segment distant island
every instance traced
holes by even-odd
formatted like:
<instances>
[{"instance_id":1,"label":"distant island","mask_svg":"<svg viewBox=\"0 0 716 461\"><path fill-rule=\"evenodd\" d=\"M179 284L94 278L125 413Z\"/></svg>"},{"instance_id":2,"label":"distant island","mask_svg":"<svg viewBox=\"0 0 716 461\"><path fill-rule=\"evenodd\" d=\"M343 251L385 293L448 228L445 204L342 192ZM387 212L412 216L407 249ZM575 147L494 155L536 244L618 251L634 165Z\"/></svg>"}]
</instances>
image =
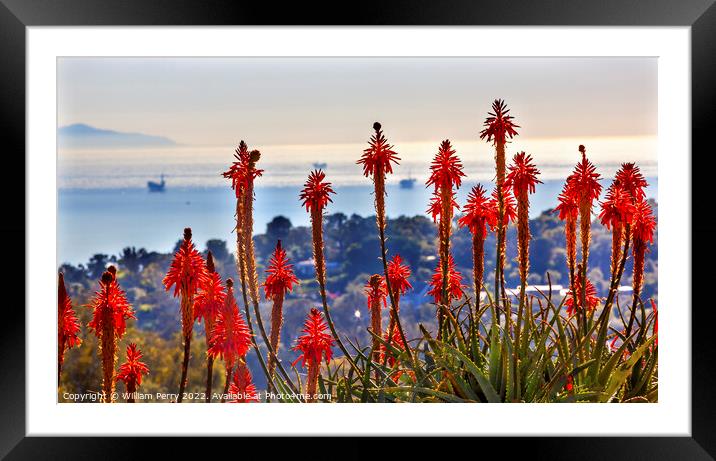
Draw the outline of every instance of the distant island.
<instances>
[{"instance_id":1,"label":"distant island","mask_svg":"<svg viewBox=\"0 0 716 461\"><path fill-rule=\"evenodd\" d=\"M77 123L58 128L58 146L62 148L130 148L153 147L162 147L175 146L176 142L166 137L152 135L140 133L121 132L112 130L98 128L85 124Z\"/></svg>"}]
</instances>

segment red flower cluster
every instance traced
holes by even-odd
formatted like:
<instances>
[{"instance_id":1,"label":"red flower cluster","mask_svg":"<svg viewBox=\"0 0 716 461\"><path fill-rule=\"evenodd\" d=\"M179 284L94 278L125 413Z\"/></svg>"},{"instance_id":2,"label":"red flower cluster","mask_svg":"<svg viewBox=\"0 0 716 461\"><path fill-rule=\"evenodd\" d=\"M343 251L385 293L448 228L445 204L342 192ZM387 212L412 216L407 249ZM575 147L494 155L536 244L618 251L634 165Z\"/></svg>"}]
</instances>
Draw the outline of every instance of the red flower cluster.
<instances>
[{"instance_id":1,"label":"red flower cluster","mask_svg":"<svg viewBox=\"0 0 716 461\"><path fill-rule=\"evenodd\" d=\"M441 144L438 152L432 162L430 167L431 171L431 175L426 183L426 186L434 186L436 191L443 187L460 187L461 183L461 177L464 177L463 166L460 160L456 155L456 151L452 147L449 140L444 140Z\"/></svg>"},{"instance_id":2,"label":"red flower cluster","mask_svg":"<svg viewBox=\"0 0 716 461\"><path fill-rule=\"evenodd\" d=\"M505 101L498 99L492 103L492 112L488 112L488 116L484 123L485 128L480 132L480 138L489 142L494 140L495 143L504 143L508 137L512 138L519 133L514 129L520 127L513 123L513 117L508 114L510 110L506 108Z\"/></svg>"},{"instance_id":3,"label":"red flower cluster","mask_svg":"<svg viewBox=\"0 0 716 461\"><path fill-rule=\"evenodd\" d=\"M447 287L448 299L451 300L459 299L462 295L462 291L464 287L462 284L462 276L455 268L454 256L450 255L448 261L448 282ZM435 298L435 303L439 303L441 298L443 278L441 264L438 263L432 277L430 284L431 288L427 293Z\"/></svg>"},{"instance_id":4,"label":"red flower cluster","mask_svg":"<svg viewBox=\"0 0 716 461\"><path fill-rule=\"evenodd\" d=\"M263 170L254 168L261 154L256 150L249 152L246 143L242 140L235 152L235 160L227 171L222 173L222 176L232 180L232 188L235 190L237 199L240 195L241 190L248 186L251 181L262 175Z\"/></svg>"},{"instance_id":5,"label":"red flower cluster","mask_svg":"<svg viewBox=\"0 0 716 461\"><path fill-rule=\"evenodd\" d=\"M61 361L65 350L81 344L81 340L78 335L80 331L80 325L72 306L71 300L66 291L63 274L60 272L58 284L58 346Z\"/></svg>"},{"instance_id":6,"label":"red flower cluster","mask_svg":"<svg viewBox=\"0 0 716 461\"><path fill-rule=\"evenodd\" d=\"M602 190L602 186L598 181L601 177L596 171L596 167L586 158L586 150L584 146L580 144L579 149L582 154L582 159L577 164L572 174L567 179L567 186L564 191L573 193L578 203L588 203L590 207L594 200L598 198Z\"/></svg>"},{"instance_id":7,"label":"red flower cluster","mask_svg":"<svg viewBox=\"0 0 716 461\"><path fill-rule=\"evenodd\" d=\"M498 218L497 201L487 198L485 189L479 184L472 188L468 196L467 201L462 210L465 214L458 221L459 227L468 227L471 233L485 235L488 226L493 229L497 224Z\"/></svg>"},{"instance_id":8,"label":"red flower cluster","mask_svg":"<svg viewBox=\"0 0 716 461\"><path fill-rule=\"evenodd\" d=\"M387 173L393 173L391 162L397 165L400 159L393 150L393 146L388 144L387 140L383 134L380 123L375 122L373 126L375 133L371 138L369 142L369 147L365 149L361 158L355 163L363 165L363 172L366 177L372 176L378 172Z\"/></svg>"},{"instance_id":9,"label":"red flower cluster","mask_svg":"<svg viewBox=\"0 0 716 461\"><path fill-rule=\"evenodd\" d=\"M310 212L314 210L320 212L324 209L327 204L332 201L329 194L335 194L330 182L324 181L325 177L325 173L319 169L311 172L300 194L299 198L303 201L302 205L306 207L306 210Z\"/></svg>"},{"instance_id":10,"label":"red flower cluster","mask_svg":"<svg viewBox=\"0 0 716 461\"><path fill-rule=\"evenodd\" d=\"M503 223L506 227L510 222L514 222L517 218L517 207L516 202L514 196L511 194L509 186L508 188L505 183L503 187L503 192L504 216ZM499 203L498 198L497 189L495 188L492 193L492 197L493 203L495 208L497 208ZM492 227L494 231L498 223L497 221L495 226Z\"/></svg>"},{"instance_id":11,"label":"red flower cluster","mask_svg":"<svg viewBox=\"0 0 716 461\"><path fill-rule=\"evenodd\" d=\"M540 172L532 162L532 157L524 152L520 152L513 157L513 164L508 167L509 172L506 177L505 186L512 189L514 196L519 197L522 192L526 191L534 194L536 185L543 182L536 178Z\"/></svg>"},{"instance_id":12,"label":"red flower cluster","mask_svg":"<svg viewBox=\"0 0 716 461\"><path fill-rule=\"evenodd\" d=\"M574 295L572 289L568 290L564 303L567 308L567 315L573 315L576 311L577 307L581 298L582 288L582 277L578 274L575 278L575 290L577 298L577 302L575 304ZM594 310L601 300L597 295L595 286L587 279L586 288L586 306L589 311Z\"/></svg>"},{"instance_id":13,"label":"red flower cluster","mask_svg":"<svg viewBox=\"0 0 716 461\"><path fill-rule=\"evenodd\" d=\"M613 228L618 231L621 226L632 221L632 217L635 211L632 196L621 186L619 182L615 181L608 189L605 199L601 204L601 210L599 217L602 224L608 229Z\"/></svg>"},{"instance_id":14,"label":"red flower cluster","mask_svg":"<svg viewBox=\"0 0 716 461\"><path fill-rule=\"evenodd\" d=\"M292 349L301 353L293 364L294 365L302 360L302 366L316 366L320 364L321 360L325 357L326 362L330 361L332 355L333 337L329 334L325 332L327 325L318 309L312 308L304 324L303 335L299 337L296 346Z\"/></svg>"},{"instance_id":15,"label":"red flower cluster","mask_svg":"<svg viewBox=\"0 0 716 461\"><path fill-rule=\"evenodd\" d=\"M206 327L210 328L225 303L226 297L225 289L220 276L213 268L213 258L211 258L212 262L211 267L207 264L207 275L202 281L200 289L194 298L194 320L199 320L204 319Z\"/></svg>"},{"instance_id":16,"label":"red flower cluster","mask_svg":"<svg viewBox=\"0 0 716 461\"><path fill-rule=\"evenodd\" d=\"M192 296L196 294L199 288L204 282L207 276L207 272L205 264L201 255L195 248L191 239L192 235L190 227L184 230L184 239L179 249L176 253L163 282L167 291L173 286L175 286L174 295L176 297L181 293L188 296Z\"/></svg>"},{"instance_id":17,"label":"red flower cluster","mask_svg":"<svg viewBox=\"0 0 716 461\"><path fill-rule=\"evenodd\" d=\"M630 195L634 201L640 201L644 199L646 194L644 189L649 185L641 173L638 166L633 163L623 163L620 169L616 174L614 179L616 184Z\"/></svg>"},{"instance_id":18,"label":"red flower cluster","mask_svg":"<svg viewBox=\"0 0 716 461\"><path fill-rule=\"evenodd\" d=\"M387 275L391 288L394 293L403 294L409 289L413 289L408 279L411 275L410 266L402 264L402 257L397 253L388 264L387 267Z\"/></svg>"},{"instance_id":19,"label":"red flower cluster","mask_svg":"<svg viewBox=\"0 0 716 461\"><path fill-rule=\"evenodd\" d=\"M227 367L230 368L237 362L239 358L245 355L251 344L250 332L247 325L239 312L233 292L233 283L230 278L227 282L227 294L223 309L218 313L215 326L211 334L211 345L208 350L207 353L213 357L221 357L224 361Z\"/></svg>"},{"instance_id":20,"label":"red flower cluster","mask_svg":"<svg viewBox=\"0 0 716 461\"><path fill-rule=\"evenodd\" d=\"M293 266L290 264L285 251L282 247L280 240L277 245L270 259L268 268L266 270L267 275L264 285L265 296L268 301L278 295L283 295L287 292L292 291L293 285L299 282L293 271Z\"/></svg>"},{"instance_id":21,"label":"red flower cluster","mask_svg":"<svg viewBox=\"0 0 716 461\"><path fill-rule=\"evenodd\" d=\"M433 195L429 204L429 206L426 212L431 215L434 222L437 223L438 219L442 214L443 208L443 204L442 197L439 191L436 191ZM453 192L450 193L451 199L451 206L455 211L459 211L460 208L456 200L456 194Z\"/></svg>"},{"instance_id":22,"label":"red flower cluster","mask_svg":"<svg viewBox=\"0 0 716 461\"><path fill-rule=\"evenodd\" d=\"M93 309L93 318L88 324L89 328L95 333L98 339L107 326L113 331L116 339L121 339L126 330L126 320L132 318L136 318L124 292L120 288L114 275L109 271L104 273L100 285L100 289L96 293L89 306Z\"/></svg>"},{"instance_id":23,"label":"red flower cluster","mask_svg":"<svg viewBox=\"0 0 716 461\"><path fill-rule=\"evenodd\" d=\"M555 207L554 212L559 214L559 219L564 221L567 220L575 220L578 218L579 210L579 205L576 192L575 193L573 184L566 182L564 185L562 190L558 197L558 205Z\"/></svg>"},{"instance_id":24,"label":"red flower cluster","mask_svg":"<svg viewBox=\"0 0 716 461\"><path fill-rule=\"evenodd\" d=\"M149 373L149 367L144 363L140 361L142 354L135 343L130 343L127 347L126 353L127 357L126 362L120 365L118 372L115 380L124 382L129 392L132 392L141 384L142 376Z\"/></svg>"},{"instance_id":25,"label":"red flower cluster","mask_svg":"<svg viewBox=\"0 0 716 461\"><path fill-rule=\"evenodd\" d=\"M656 226L656 221L651 207L645 199L637 203L635 209L632 222L632 234L635 240L636 241L653 243L653 237Z\"/></svg>"},{"instance_id":26,"label":"red flower cluster","mask_svg":"<svg viewBox=\"0 0 716 461\"><path fill-rule=\"evenodd\" d=\"M369 311L372 311L373 306L380 306L387 307L387 303L386 299L387 295L387 288L385 282L384 277L378 274L374 274L369 279L365 286L365 293L367 297L367 304Z\"/></svg>"},{"instance_id":27,"label":"red flower cluster","mask_svg":"<svg viewBox=\"0 0 716 461\"><path fill-rule=\"evenodd\" d=\"M232 376L232 380L229 387L228 391L230 398L229 403L247 403L258 402L259 400L258 394L255 386L252 381L252 377L248 368L244 362L240 361L235 370Z\"/></svg>"}]
</instances>

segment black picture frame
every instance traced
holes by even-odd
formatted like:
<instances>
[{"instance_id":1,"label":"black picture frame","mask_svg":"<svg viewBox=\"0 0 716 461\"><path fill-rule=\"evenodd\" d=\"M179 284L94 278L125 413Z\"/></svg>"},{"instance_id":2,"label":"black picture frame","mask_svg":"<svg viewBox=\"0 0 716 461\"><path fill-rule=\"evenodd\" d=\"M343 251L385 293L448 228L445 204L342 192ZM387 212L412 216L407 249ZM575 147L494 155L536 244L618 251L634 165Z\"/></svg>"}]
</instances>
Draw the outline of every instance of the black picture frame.
<instances>
[{"instance_id":1,"label":"black picture frame","mask_svg":"<svg viewBox=\"0 0 716 461\"><path fill-rule=\"evenodd\" d=\"M692 106L692 246L698 245L698 257L691 260L692 287L709 286L715 254L712 237L716 231L709 200L714 147L708 142L714 126L716 66L716 7L713 0L649 1L627 0L555 0L477 3L469 0L440 2L429 1L361 2L341 5L297 2L291 5L223 0L210 1L72 0L0 0L0 122L4 155L3 217L0 221L0 246L3 296L0 338L0 456L16 459L42 458L73 459L125 458L149 453L138 445L155 441L128 437L78 438L51 438L25 437L25 315L17 295L33 288L33 274L25 273L24 249L33 243L25 240L25 203L17 198L25 178L25 148L25 33L28 26L189 25L452 25L691 26ZM710 329L716 320L715 309L707 301L707 291L686 289L684 306L672 306L685 311L700 302L698 308L692 310L692 437L566 437L502 439L484 439L473 443L488 444L511 456L521 449L552 459L712 459L716 454L716 393L713 389L716 349ZM171 439L172 453L207 453L205 445L184 437ZM427 446L423 443L400 443L402 454ZM226 439L212 443L212 452L219 456L219 446L235 444ZM456 444L463 448L474 446L472 442ZM292 442L276 446L297 446ZM565 425L580 423L566 420Z\"/></svg>"}]
</instances>

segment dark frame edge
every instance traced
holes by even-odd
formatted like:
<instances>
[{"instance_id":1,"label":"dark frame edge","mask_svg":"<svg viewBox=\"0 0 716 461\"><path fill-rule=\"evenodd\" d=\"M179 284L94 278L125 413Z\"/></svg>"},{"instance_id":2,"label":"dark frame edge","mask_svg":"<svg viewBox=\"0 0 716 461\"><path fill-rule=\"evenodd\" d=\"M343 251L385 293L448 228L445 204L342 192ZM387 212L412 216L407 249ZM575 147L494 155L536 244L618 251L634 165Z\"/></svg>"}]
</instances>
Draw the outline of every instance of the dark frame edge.
<instances>
[{"instance_id":1,"label":"dark frame edge","mask_svg":"<svg viewBox=\"0 0 716 461\"><path fill-rule=\"evenodd\" d=\"M6 326L0 336L0 397L3 402L3 416L0 420L0 456L4 456L25 437L26 430L25 383L26 376L25 357L25 274L25 194L20 201L17 191L21 185L24 194L25 162L25 25L4 4L0 3L0 52L2 59L3 71L0 75L0 123L2 129L2 146L5 154L3 169L15 177L15 182L7 175L2 183L3 197L11 198L3 202L8 205L8 210L3 212L4 218L0 220L0 241L10 243L3 246L7 252L4 256L5 263L0 265L0 279L4 287L13 291L12 302L3 309L3 322Z\"/></svg>"},{"instance_id":2,"label":"dark frame edge","mask_svg":"<svg viewBox=\"0 0 716 461\"><path fill-rule=\"evenodd\" d=\"M660 438L522 438L520 444L547 449L561 447L567 460L571 447L580 445L579 458L595 460L600 448L609 450L615 459L713 459L716 454L716 426L713 416L716 412L716 397L713 392L714 372L716 365L712 335L697 333L716 322L716 312L707 306L700 310L692 309L692 350L708 352L696 358L692 355L692 437ZM52 451L54 459L91 457L92 453L112 458L138 451L142 438L45 438L41 440L26 437L25 380L25 309L4 308L3 317L9 326L0 337L0 368L3 372L0 385L4 414L0 424L0 456L15 459L35 458ZM51 11L27 16L27 10L17 11L17 2L4 0L0 4L0 47L5 70L0 77L0 124L3 128L5 152L25 152L25 68L26 24L54 24ZM705 9L691 5L692 21L692 162L697 152L705 152L707 158L713 149L709 143L716 115L715 107L716 55L716 5L710 0L710 6ZM6 258L15 264L0 265L4 277L0 279L26 289L28 281L20 284L19 275L25 276L25 201L14 204L13 216L22 216L23 220L0 220L0 238L7 242L24 241L24 246L8 245ZM693 169L692 195L694 199L702 195L712 182L709 168ZM692 220L693 240L709 241L716 230L716 223ZM669 21L669 9L661 4L661 16L643 19L643 24L686 25L683 14ZM702 286L710 282L710 273L696 271L697 261L692 262L693 287ZM25 173L24 156L11 155L9 161L18 162L5 170ZM714 245L699 246L701 259L716 261ZM174 438L171 443L188 454L195 445L187 440ZM100 16L95 20L86 16L69 23L92 24L112 24ZM130 15L136 19L116 18L117 23L140 24L139 12L135 11ZM425 20L412 16L407 22L419 24ZM623 23L624 19L613 19L603 24ZM569 20L563 17L552 22L569 24ZM13 192L8 181L3 186L6 192ZM58 24L68 24L65 14ZM12 12L4 3L14 3ZM173 22L185 24L186 19ZM524 20L511 23L529 23ZM696 204L692 202L695 217Z\"/></svg>"}]
</instances>

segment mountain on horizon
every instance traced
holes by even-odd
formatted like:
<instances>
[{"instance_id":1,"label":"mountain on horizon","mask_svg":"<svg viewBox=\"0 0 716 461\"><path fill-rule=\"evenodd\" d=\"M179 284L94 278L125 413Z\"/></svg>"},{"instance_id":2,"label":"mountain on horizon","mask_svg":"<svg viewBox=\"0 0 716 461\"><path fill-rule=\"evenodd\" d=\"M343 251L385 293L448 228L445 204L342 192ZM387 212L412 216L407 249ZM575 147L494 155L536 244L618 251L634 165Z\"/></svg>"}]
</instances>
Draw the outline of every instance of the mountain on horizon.
<instances>
[{"instance_id":1,"label":"mountain on horizon","mask_svg":"<svg viewBox=\"0 0 716 461\"><path fill-rule=\"evenodd\" d=\"M126 148L159 147L175 146L176 142L166 137L137 133L122 132L111 130L98 128L82 123L77 123L58 128L58 146L65 148Z\"/></svg>"}]
</instances>

